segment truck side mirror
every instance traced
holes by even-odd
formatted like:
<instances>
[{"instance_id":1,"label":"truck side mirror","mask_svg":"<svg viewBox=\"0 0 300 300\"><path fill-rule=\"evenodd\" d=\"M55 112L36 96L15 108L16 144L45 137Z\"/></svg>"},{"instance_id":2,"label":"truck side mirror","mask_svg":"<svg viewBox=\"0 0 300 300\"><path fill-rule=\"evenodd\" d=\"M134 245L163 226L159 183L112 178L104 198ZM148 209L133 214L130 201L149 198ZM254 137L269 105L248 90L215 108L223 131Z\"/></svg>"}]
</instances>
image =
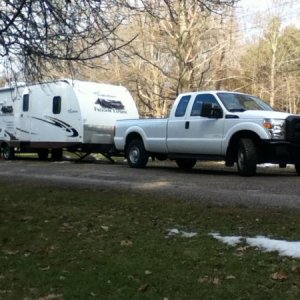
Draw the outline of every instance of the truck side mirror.
<instances>
[{"instance_id":1,"label":"truck side mirror","mask_svg":"<svg viewBox=\"0 0 300 300\"><path fill-rule=\"evenodd\" d=\"M201 117L214 118L216 119L224 117L223 116L223 112L221 108L222 107L217 106L214 104L206 102L203 102L202 105L202 107L200 115Z\"/></svg>"}]
</instances>

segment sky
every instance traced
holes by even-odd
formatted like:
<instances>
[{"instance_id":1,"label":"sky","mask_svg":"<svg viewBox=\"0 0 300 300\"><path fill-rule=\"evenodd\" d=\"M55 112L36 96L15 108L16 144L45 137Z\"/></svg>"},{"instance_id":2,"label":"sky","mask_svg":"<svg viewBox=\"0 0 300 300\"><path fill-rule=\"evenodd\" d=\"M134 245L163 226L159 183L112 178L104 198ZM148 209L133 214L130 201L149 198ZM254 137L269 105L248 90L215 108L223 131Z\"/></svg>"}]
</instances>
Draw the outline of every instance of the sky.
<instances>
[{"instance_id":1,"label":"sky","mask_svg":"<svg viewBox=\"0 0 300 300\"><path fill-rule=\"evenodd\" d=\"M245 31L247 35L252 35L259 34L259 30L264 26L265 22L269 17L273 15L277 15L281 17L284 26L292 24L300 28L300 0L241 0L237 5L237 15L243 31Z\"/></svg>"},{"instance_id":2,"label":"sky","mask_svg":"<svg viewBox=\"0 0 300 300\"><path fill-rule=\"evenodd\" d=\"M268 16L275 15L281 16L284 26L292 24L300 28L300 0L240 0L237 5L237 15L241 29L243 33L243 37L259 36L262 32L264 26ZM3 71L0 60L0 76Z\"/></svg>"}]
</instances>

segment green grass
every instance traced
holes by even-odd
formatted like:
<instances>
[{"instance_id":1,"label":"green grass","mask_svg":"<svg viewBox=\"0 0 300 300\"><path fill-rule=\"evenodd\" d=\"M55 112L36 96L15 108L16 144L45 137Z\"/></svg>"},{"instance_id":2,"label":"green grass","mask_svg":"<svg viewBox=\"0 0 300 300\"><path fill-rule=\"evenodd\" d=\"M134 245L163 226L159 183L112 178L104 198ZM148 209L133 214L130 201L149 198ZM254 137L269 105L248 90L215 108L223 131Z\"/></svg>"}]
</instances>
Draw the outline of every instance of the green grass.
<instances>
[{"instance_id":1,"label":"green grass","mask_svg":"<svg viewBox=\"0 0 300 300\"><path fill-rule=\"evenodd\" d=\"M208 235L211 231L227 235L238 235L249 236L262 235L289 240L300 240L299 211L261 210L257 211L243 208L222 208L204 207L195 203L181 202L171 199L153 199L149 196L102 189L79 188L74 190L18 183L12 185L2 183L0 189L0 299L170 299L296 299L300 297L300 260L280 256L276 253L265 253L257 249L239 246L231 247L221 243ZM178 236L168 237L167 230L174 228L198 233L196 237L186 238ZM283 272L286 278L279 280L270 278L277 272Z\"/></svg>"}]
</instances>

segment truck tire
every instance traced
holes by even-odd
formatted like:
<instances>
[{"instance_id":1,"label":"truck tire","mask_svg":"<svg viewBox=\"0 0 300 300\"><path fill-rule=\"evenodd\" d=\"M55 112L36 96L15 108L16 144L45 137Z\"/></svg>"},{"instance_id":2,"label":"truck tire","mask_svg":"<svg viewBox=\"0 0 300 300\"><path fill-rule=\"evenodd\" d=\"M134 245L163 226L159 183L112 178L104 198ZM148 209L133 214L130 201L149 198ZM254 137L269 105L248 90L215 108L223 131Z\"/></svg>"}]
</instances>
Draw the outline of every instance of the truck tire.
<instances>
[{"instance_id":1,"label":"truck tire","mask_svg":"<svg viewBox=\"0 0 300 300\"><path fill-rule=\"evenodd\" d=\"M48 158L49 150L47 149L39 149L37 153L38 155L39 160L47 160Z\"/></svg>"},{"instance_id":2,"label":"truck tire","mask_svg":"<svg viewBox=\"0 0 300 300\"><path fill-rule=\"evenodd\" d=\"M129 143L129 144L127 148L126 155L127 160L128 164L131 168L144 168L146 165L148 161L149 156L145 148L142 140L134 140Z\"/></svg>"},{"instance_id":3,"label":"truck tire","mask_svg":"<svg viewBox=\"0 0 300 300\"><path fill-rule=\"evenodd\" d=\"M1 157L5 160L13 160L15 158L15 154L14 149L13 147L9 147L9 145L5 144L4 143L1 147Z\"/></svg>"},{"instance_id":4,"label":"truck tire","mask_svg":"<svg viewBox=\"0 0 300 300\"><path fill-rule=\"evenodd\" d=\"M244 176L253 176L256 174L257 160L257 150L255 144L252 139L248 138L241 138L238 144L237 157L237 166L239 175Z\"/></svg>"},{"instance_id":5,"label":"truck tire","mask_svg":"<svg viewBox=\"0 0 300 300\"><path fill-rule=\"evenodd\" d=\"M184 158L180 159L176 159L176 163L179 168L183 170L191 170L195 165L197 161L196 159L189 159Z\"/></svg>"}]
</instances>

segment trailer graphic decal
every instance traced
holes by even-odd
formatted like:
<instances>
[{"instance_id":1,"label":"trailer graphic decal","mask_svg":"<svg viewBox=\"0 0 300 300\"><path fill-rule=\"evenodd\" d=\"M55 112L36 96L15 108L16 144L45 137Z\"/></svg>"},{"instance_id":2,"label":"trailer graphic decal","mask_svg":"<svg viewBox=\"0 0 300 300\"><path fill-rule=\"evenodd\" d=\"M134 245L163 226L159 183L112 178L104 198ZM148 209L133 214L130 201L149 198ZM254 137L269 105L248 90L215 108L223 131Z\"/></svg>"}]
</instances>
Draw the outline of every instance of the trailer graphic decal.
<instances>
[{"instance_id":1,"label":"trailer graphic decal","mask_svg":"<svg viewBox=\"0 0 300 300\"><path fill-rule=\"evenodd\" d=\"M11 106L3 106L1 109L2 113L7 114L12 114L13 112L13 107Z\"/></svg>"},{"instance_id":2,"label":"trailer graphic decal","mask_svg":"<svg viewBox=\"0 0 300 300\"><path fill-rule=\"evenodd\" d=\"M36 135L36 133L31 132L23 130L23 129L17 127L16 130L17 130L24 133L34 135Z\"/></svg>"},{"instance_id":3,"label":"trailer graphic decal","mask_svg":"<svg viewBox=\"0 0 300 300\"><path fill-rule=\"evenodd\" d=\"M61 128L70 133L69 137L77 137L79 134L77 130L70 125L58 119L48 116L44 117L49 120L47 120L35 117L32 117L35 119Z\"/></svg>"},{"instance_id":4,"label":"trailer graphic decal","mask_svg":"<svg viewBox=\"0 0 300 300\"><path fill-rule=\"evenodd\" d=\"M18 140L13 134L5 130L4 132L6 136L9 136L11 140Z\"/></svg>"},{"instance_id":5,"label":"trailer graphic decal","mask_svg":"<svg viewBox=\"0 0 300 300\"><path fill-rule=\"evenodd\" d=\"M102 98L98 98L95 104L98 104L104 108L114 109L119 110L124 110L125 107L121 101L111 100L107 100Z\"/></svg>"}]
</instances>

